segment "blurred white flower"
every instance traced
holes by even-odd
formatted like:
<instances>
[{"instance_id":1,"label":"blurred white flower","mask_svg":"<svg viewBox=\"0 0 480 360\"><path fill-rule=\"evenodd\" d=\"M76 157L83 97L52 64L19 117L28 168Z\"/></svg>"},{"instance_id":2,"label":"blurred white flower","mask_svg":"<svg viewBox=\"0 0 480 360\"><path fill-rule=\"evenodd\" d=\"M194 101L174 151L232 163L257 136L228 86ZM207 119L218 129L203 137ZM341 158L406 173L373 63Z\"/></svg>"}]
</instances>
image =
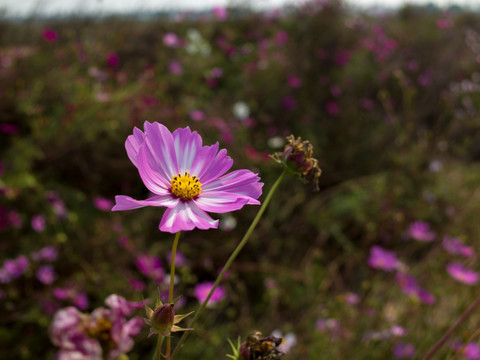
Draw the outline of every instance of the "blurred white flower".
<instances>
[{"instance_id":1,"label":"blurred white flower","mask_svg":"<svg viewBox=\"0 0 480 360\"><path fill-rule=\"evenodd\" d=\"M240 120L243 120L250 116L250 110L247 104L243 102L239 101L240 102L236 102L233 107L233 113L236 118Z\"/></svg>"}]
</instances>

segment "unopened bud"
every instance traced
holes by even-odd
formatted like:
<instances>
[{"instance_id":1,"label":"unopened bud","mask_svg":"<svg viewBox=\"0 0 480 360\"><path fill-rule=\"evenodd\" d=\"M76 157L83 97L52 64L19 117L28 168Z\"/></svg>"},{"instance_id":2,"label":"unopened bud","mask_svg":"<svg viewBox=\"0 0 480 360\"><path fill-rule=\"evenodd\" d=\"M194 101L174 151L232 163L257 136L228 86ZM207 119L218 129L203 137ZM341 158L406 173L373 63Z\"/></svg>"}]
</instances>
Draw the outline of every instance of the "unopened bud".
<instances>
[{"instance_id":1,"label":"unopened bud","mask_svg":"<svg viewBox=\"0 0 480 360\"><path fill-rule=\"evenodd\" d=\"M155 310L150 320L151 326L161 333L169 333L174 323L175 316L174 305L173 303L168 303L160 306Z\"/></svg>"}]
</instances>

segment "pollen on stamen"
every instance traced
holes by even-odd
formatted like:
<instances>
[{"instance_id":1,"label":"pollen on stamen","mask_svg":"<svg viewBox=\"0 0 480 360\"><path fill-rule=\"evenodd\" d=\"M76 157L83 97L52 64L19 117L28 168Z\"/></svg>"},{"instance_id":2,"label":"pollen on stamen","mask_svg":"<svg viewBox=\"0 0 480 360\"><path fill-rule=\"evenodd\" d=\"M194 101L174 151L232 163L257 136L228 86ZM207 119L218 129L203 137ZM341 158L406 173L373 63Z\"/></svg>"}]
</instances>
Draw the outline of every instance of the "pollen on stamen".
<instances>
[{"instance_id":1,"label":"pollen on stamen","mask_svg":"<svg viewBox=\"0 0 480 360\"><path fill-rule=\"evenodd\" d=\"M179 173L172 178L171 183L171 191L173 195L184 200L190 200L194 198L200 194L202 190L200 181L196 175L191 177L189 171L185 171L183 176Z\"/></svg>"}]
</instances>

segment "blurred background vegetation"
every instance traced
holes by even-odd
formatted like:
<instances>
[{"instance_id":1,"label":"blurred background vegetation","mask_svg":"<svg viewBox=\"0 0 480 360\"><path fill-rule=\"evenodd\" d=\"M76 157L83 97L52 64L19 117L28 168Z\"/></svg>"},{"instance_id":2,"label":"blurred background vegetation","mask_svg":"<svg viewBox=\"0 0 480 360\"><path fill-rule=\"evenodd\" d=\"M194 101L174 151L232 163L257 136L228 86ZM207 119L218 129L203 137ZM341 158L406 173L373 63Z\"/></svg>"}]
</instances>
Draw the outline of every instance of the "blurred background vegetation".
<instances>
[{"instance_id":1,"label":"blurred background vegetation","mask_svg":"<svg viewBox=\"0 0 480 360\"><path fill-rule=\"evenodd\" d=\"M130 300L154 298L158 285L164 291L167 284L150 280L136 265L141 254L160 257L166 270L173 237L157 231L162 209L150 208L116 214L107 210L117 193L142 198L149 196L123 145L134 126L142 128L144 121L159 121L171 129L188 126L202 134L205 145L218 141L234 160L234 169L247 168L259 173L267 191L281 171L267 156L282 149L282 139L291 133L313 142L322 172L319 194L292 177L285 179L258 228L222 283L228 296L205 313L182 351L181 359L223 359L229 351L228 338L244 337L252 331L294 333L298 342L288 351L287 359L391 359L398 343L412 343L420 359L478 295L477 287L456 282L444 268L453 260L480 271L476 256L462 259L443 250L443 236L457 237L477 251L479 235L480 85L480 14L409 6L394 11L373 14L354 10L337 1L312 2L277 13L260 13L245 9L228 9L227 19L206 14L175 19L160 15L147 20L125 17L51 19L20 21L0 19L0 261L15 259L23 253L31 262L20 277L0 283L0 342L4 359L52 359L55 349L48 339L48 329L53 313L74 300L55 296L55 289L69 289L88 298L87 311L101 305L108 294L116 293ZM186 261L179 269L176 296L182 296L182 312L194 310L198 303L193 291L195 284L213 280L257 212L256 206L220 217L220 230L183 233L179 249ZM402 292L394 273L372 268L366 263L373 245L395 251L405 271L436 297L432 305ZM52 264L58 277L51 283L41 282L35 274L41 264L32 260L32 253L51 245L59 252ZM480 317L474 314L443 349L439 358L451 358L455 342L475 341ZM436 235L432 243L413 241L407 231L413 221L425 221ZM155 342L144 331L137 341L130 359L149 358ZM403 334L388 333L393 325L405 329Z\"/></svg>"}]
</instances>

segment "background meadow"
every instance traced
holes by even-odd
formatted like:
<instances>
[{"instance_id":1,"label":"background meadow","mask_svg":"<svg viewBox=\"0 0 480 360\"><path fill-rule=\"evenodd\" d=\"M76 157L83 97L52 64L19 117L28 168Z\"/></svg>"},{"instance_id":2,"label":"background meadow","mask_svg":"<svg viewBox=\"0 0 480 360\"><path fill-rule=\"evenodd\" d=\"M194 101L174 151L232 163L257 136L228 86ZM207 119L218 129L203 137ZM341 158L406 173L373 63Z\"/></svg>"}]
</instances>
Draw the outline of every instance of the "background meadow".
<instances>
[{"instance_id":1,"label":"background meadow","mask_svg":"<svg viewBox=\"0 0 480 360\"><path fill-rule=\"evenodd\" d=\"M0 20L0 326L1 359L52 359L56 350L47 336L54 311L71 304L87 312L101 305L109 294L116 293L130 300L153 299L157 291L168 292L169 257L173 236L157 230L162 211L159 207L112 214L113 197L119 193L142 199L149 195L124 149L125 138L146 121L163 123L170 129L187 126L200 132L206 145L218 142L234 160L234 169L246 168L259 173L267 191L282 170L267 155L283 149L284 137L292 133L312 142L322 171L319 192L289 176L285 179L247 246L233 265L211 307L202 316L181 353L180 359L225 359L230 348L227 341L260 329L265 335L277 331L288 339L283 348L287 359L366 359L421 358L479 295L480 127L480 15L453 7L447 10L409 6L388 13L363 13L335 1L311 1L302 6L261 13L239 8L218 9L206 14L160 15L144 19L130 17ZM182 296L176 307L183 313L196 309L203 290L214 279L259 209L252 206L220 217L220 230L184 232L178 250L176 296ZM454 334L437 355L438 359L480 359L479 312L473 314ZM143 329L129 358L150 359L155 341Z\"/></svg>"}]
</instances>

